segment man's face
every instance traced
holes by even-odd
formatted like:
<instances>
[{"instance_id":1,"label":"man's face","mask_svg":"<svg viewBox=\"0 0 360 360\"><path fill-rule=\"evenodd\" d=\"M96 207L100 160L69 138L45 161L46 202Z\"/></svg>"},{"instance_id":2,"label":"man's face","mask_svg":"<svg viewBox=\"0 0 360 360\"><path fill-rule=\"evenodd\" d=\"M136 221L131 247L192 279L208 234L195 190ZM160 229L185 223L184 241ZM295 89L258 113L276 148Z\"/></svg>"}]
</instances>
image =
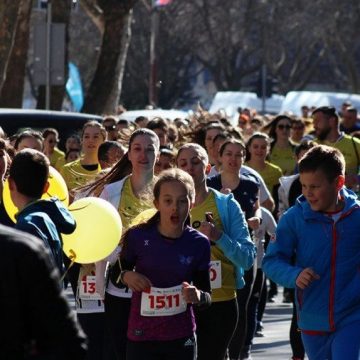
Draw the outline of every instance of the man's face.
<instances>
[{"instance_id":1,"label":"man's face","mask_svg":"<svg viewBox=\"0 0 360 360\"><path fill-rule=\"evenodd\" d=\"M345 110L345 112L343 114L343 121L344 125L349 126L347 127L354 126L357 120L357 114L354 112L349 111Z\"/></svg>"},{"instance_id":2,"label":"man's face","mask_svg":"<svg viewBox=\"0 0 360 360\"><path fill-rule=\"evenodd\" d=\"M326 140L327 137L331 130L330 121L330 120L326 115L319 111L320 112L316 112L313 116L313 125L315 132L316 137L320 140Z\"/></svg>"}]
</instances>

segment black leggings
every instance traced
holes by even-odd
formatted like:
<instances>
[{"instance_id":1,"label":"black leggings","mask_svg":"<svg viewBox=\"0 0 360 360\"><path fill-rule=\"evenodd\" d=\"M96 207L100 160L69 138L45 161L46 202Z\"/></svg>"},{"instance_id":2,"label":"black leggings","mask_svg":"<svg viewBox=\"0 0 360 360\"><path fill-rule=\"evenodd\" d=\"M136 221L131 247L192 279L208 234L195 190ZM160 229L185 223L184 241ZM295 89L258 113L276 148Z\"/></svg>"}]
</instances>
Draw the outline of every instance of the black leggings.
<instances>
[{"instance_id":1,"label":"black leggings","mask_svg":"<svg viewBox=\"0 0 360 360\"><path fill-rule=\"evenodd\" d=\"M249 348L252 344L253 338L256 330L257 320L257 312L261 297L263 285L264 285L264 274L261 268L257 269L256 276L251 294L248 305L247 314L247 333L245 341L245 348Z\"/></svg>"},{"instance_id":2,"label":"black leggings","mask_svg":"<svg viewBox=\"0 0 360 360\"><path fill-rule=\"evenodd\" d=\"M105 321L104 360L126 360L126 355L127 333L129 313L130 313L131 298L124 298L118 297L105 293Z\"/></svg>"},{"instance_id":3,"label":"black leggings","mask_svg":"<svg viewBox=\"0 0 360 360\"><path fill-rule=\"evenodd\" d=\"M209 308L203 310L196 309L197 341L198 343L198 355L197 360L224 360L229 343L231 339L237 323L238 313L237 301L234 298L233 300L217 302L213 302Z\"/></svg>"},{"instance_id":4,"label":"black leggings","mask_svg":"<svg viewBox=\"0 0 360 360\"><path fill-rule=\"evenodd\" d=\"M237 290L237 300L239 315L237 326L229 346L229 355L230 359L238 359L240 355L241 350L244 345L247 332L247 310L248 304L252 290L255 277L254 270L254 266L252 268L246 271L244 275L245 285L243 289Z\"/></svg>"},{"instance_id":5,"label":"black leggings","mask_svg":"<svg viewBox=\"0 0 360 360\"><path fill-rule=\"evenodd\" d=\"M290 343L294 357L303 359L305 355L305 352L301 336L301 332L298 330L297 317L297 312L295 302L295 294L294 296L295 290L293 289L288 289L290 290L290 294L293 306L293 310L290 329Z\"/></svg>"},{"instance_id":6,"label":"black leggings","mask_svg":"<svg viewBox=\"0 0 360 360\"><path fill-rule=\"evenodd\" d=\"M105 314L103 313L77 313L77 317L81 326L88 338L88 352L85 360L95 360L102 359L103 355L104 332Z\"/></svg>"},{"instance_id":7,"label":"black leggings","mask_svg":"<svg viewBox=\"0 0 360 360\"><path fill-rule=\"evenodd\" d=\"M127 345L127 353L126 360L131 360L196 360L196 339L194 335L188 337L170 341L143 341L139 342L128 340Z\"/></svg>"}]
</instances>

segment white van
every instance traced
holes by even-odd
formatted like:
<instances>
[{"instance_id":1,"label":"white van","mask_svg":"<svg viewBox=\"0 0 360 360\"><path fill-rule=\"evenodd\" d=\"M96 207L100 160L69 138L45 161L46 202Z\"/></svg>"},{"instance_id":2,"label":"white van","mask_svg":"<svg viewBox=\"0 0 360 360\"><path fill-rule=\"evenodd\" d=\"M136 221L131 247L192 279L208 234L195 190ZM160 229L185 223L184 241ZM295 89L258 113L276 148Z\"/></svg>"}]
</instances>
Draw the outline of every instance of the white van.
<instances>
[{"instance_id":1,"label":"white van","mask_svg":"<svg viewBox=\"0 0 360 360\"><path fill-rule=\"evenodd\" d=\"M360 94L343 93L329 92L305 91L292 91L287 93L281 107L281 113L290 112L296 115L301 116L301 107L305 105L309 107L331 106L335 107L338 111L341 109L341 105L346 101L350 101L354 107L360 110Z\"/></svg>"},{"instance_id":2,"label":"white van","mask_svg":"<svg viewBox=\"0 0 360 360\"><path fill-rule=\"evenodd\" d=\"M258 112L262 112L262 99L257 97L256 93L250 92L244 92L240 91L236 92L226 91L224 92L217 92L215 96L209 109L209 113L214 113L220 110L225 111L226 115L229 117L233 124L237 124L238 116L237 108L245 108L254 109ZM278 114L280 111L284 97L284 96L275 94L270 98L266 99L265 106L265 113Z\"/></svg>"}]
</instances>

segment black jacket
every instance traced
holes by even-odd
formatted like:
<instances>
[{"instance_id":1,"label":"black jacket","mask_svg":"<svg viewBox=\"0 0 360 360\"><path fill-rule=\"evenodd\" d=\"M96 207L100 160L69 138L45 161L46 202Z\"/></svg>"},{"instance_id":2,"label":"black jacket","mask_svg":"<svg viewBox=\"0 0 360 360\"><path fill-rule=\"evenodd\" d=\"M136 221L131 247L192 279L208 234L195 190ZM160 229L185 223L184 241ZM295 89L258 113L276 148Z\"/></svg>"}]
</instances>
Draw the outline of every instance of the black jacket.
<instances>
[{"instance_id":1,"label":"black jacket","mask_svg":"<svg viewBox=\"0 0 360 360\"><path fill-rule=\"evenodd\" d=\"M0 338L0 359L73 359L79 360L84 358L86 353L86 337L78 325L74 314L70 309L60 287L59 272L54 266L49 254L40 240L28 234L15 230L0 225L0 307L1 317Z\"/></svg>"}]
</instances>

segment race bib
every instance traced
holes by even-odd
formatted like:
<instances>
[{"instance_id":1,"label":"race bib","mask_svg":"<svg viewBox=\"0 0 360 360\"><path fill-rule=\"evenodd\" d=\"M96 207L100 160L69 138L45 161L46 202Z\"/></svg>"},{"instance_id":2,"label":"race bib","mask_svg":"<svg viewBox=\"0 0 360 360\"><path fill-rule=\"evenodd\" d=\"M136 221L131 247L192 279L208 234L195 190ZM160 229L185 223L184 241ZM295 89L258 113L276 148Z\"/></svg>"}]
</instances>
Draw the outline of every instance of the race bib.
<instances>
[{"instance_id":1,"label":"race bib","mask_svg":"<svg viewBox=\"0 0 360 360\"><path fill-rule=\"evenodd\" d=\"M217 289L222 287L222 276L221 265L221 261L211 261L210 264L210 275L211 289Z\"/></svg>"},{"instance_id":2,"label":"race bib","mask_svg":"<svg viewBox=\"0 0 360 360\"><path fill-rule=\"evenodd\" d=\"M141 316L170 316L175 315L186 311L187 305L183 298L181 293L182 287L181 285L173 287L167 288L161 288L151 287L150 292L142 292L141 303Z\"/></svg>"},{"instance_id":3,"label":"race bib","mask_svg":"<svg viewBox=\"0 0 360 360\"><path fill-rule=\"evenodd\" d=\"M101 296L96 291L95 286L96 276L92 276L88 275L87 276L83 276L82 279L79 284L79 297L80 299L93 300L102 300Z\"/></svg>"}]
</instances>

